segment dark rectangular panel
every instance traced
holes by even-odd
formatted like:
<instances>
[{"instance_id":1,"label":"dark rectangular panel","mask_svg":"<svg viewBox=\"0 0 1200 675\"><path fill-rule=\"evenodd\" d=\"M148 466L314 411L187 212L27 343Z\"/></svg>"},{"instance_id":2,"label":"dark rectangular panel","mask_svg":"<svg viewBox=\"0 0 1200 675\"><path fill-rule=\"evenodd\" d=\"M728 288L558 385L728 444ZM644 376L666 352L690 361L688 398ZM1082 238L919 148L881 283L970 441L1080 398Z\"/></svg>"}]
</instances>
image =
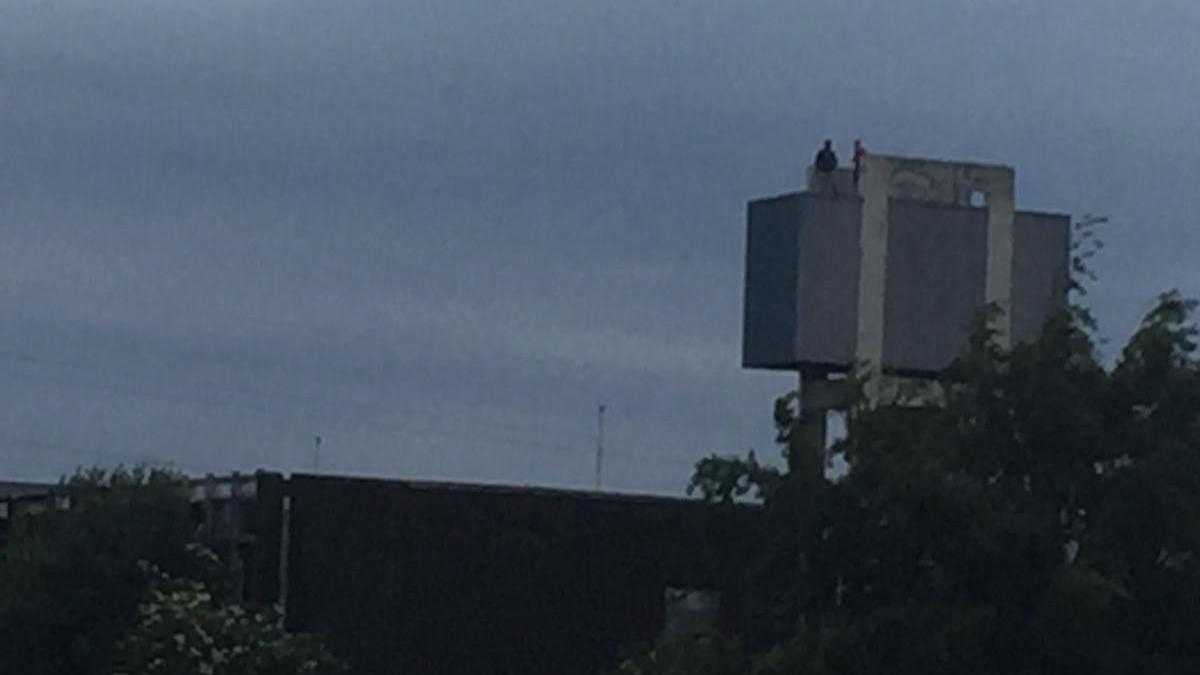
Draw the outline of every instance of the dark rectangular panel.
<instances>
[{"instance_id":1,"label":"dark rectangular panel","mask_svg":"<svg viewBox=\"0 0 1200 675\"><path fill-rule=\"evenodd\" d=\"M1043 323L1051 314L1065 305L1069 281L1069 258L1070 218L1064 215L1024 212L1017 212L1014 224L1014 249L1012 335L1015 341L1033 340L1040 334Z\"/></svg>"},{"instance_id":2,"label":"dark rectangular panel","mask_svg":"<svg viewBox=\"0 0 1200 675\"><path fill-rule=\"evenodd\" d=\"M797 296L797 243L801 214L801 197L797 193L776 198L753 201L748 205L743 328L743 368L788 368L794 360Z\"/></svg>"},{"instance_id":3,"label":"dark rectangular panel","mask_svg":"<svg viewBox=\"0 0 1200 675\"><path fill-rule=\"evenodd\" d=\"M853 361L855 349L860 256L861 200L857 198L832 199L815 195L805 195L799 239L799 274L797 334L797 361L806 365L846 368Z\"/></svg>"},{"instance_id":4,"label":"dark rectangular panel","mask_svg":"<svg viewBox=\"0 0 1200 675\"><path fill-rule=\"evenodd\" d=\"M966 347L971 320L984 305L987 261L987 210L892 199L889 205L889 219L885 301L884 367L892 370L936 372L944 368Z\"/></svg>"},{"instance_id":5,"label":"dark rectangular panel","mask_svg":"<svg viewBox=\"0 0 1200 675\"><path fill-rule=\"evenodd\" d=\"M726 631L742 629L739 580L746 565L764 555L761 511L750 508L715 508L697 501L525 489L292 475L287 488L290 497L288 623L291 630L322 634L331 650L348 661L355 674L458 675L582 675L611 672L631 646L652 643L663 632L666 588L685 588L719 593Z\"/></svg>"}]
</instances>

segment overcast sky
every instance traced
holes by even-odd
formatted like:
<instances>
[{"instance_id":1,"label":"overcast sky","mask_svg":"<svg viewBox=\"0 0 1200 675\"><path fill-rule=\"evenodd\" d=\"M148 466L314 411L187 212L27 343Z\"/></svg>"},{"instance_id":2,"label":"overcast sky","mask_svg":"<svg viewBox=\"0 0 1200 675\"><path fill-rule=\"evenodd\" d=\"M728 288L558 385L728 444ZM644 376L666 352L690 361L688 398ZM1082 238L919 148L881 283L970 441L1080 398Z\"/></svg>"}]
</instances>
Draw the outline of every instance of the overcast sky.
<instances>
[{"instance_id":1,"label":"overcast sky","mask_svg":"<svg viewBox=\"0 0 1200 675\"><path fill-rule=\"evenodd\" d=\"M340 473L580 486L592 483L597 403L608 403L606 487L678 493L703 453L771 449L771 404L794 380L738 368L745 201L795 188L820 139L836 137L844 154L855 135L880 152L1003 162L1016 166L1020 207L1111 216L1092 301L1114 350L1158 292L1173 287L1200 296L1200 188L1200 6L1193 1L806 0L562 1L0 0L0 477L53 478L79 464L154 461L190 471L313 468L313 435L322 435L321 469Z\"/></svg>"}]
</instances>

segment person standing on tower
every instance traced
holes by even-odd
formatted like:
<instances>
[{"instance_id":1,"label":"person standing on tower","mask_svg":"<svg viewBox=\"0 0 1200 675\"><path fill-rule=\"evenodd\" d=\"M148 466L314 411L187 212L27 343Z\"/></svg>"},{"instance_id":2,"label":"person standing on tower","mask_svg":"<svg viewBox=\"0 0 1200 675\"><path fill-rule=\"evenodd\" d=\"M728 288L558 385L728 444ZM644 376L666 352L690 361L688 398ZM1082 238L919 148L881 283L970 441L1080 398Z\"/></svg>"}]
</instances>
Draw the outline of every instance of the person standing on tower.
<instances>
[{"instance_id":1,"label":"person standing on tower","mask_svg":"<svg viewBox=\"0 0 1200 675\"><path fill-rule=\"evenodd\" d=\"M861 139L856 139L854 142L853 155L852 159L853 163L853 175L854 183L857 187L860 178L863 158L867 153L865 146L862 144Z\"/></svg>"},{"instance_id":2,"label":"person standing on tower","mask_svg":"<svg viewBox=\"0 0 1200 675\"><path fill-rule=\"evenodd\" d=\"M824 192L827 185L832 189L834 196L837 194L834 178L834 174L838 166L838 158L832 147L832 140L826 139L822 149L818 151L814 163L814 178L818 179L820 192Z\"/></svg>"},{"instance_id":3,"label":"person standing on tower","mask_svg":"<svg viewBox=\"0 0 1200 675\"><path fill-rule=\"evenodd\" d=\"M862 144L861 139L854 140L853 159L853 182L857 188L860 178L863 158L867 153L865 146Z\"/></svg>"}]
</instances>

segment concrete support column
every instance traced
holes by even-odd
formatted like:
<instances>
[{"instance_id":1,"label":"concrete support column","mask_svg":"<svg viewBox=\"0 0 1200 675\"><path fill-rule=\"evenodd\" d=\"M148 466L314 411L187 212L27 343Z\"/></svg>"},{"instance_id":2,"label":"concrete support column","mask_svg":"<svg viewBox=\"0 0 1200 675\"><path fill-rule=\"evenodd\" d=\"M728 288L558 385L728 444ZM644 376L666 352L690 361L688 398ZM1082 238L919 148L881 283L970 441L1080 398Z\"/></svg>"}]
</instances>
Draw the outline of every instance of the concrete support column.
<instances>
[{"instance_id":1,"label":"concrete support column","mask_svg":"<svg viewBox=\"0 0 1200 675\"><path fill-rule=\"evenodd\" d=\"M863 200L860 236L860 253L857 322L856 360L878 374L882 366L884 342L885 292L887 269L888 218L891 174L891 162L885 158L868 155L865 159L859 185L859 193ZM868 377L864 383L864 394L869 402L877 401L880 391L879 377Z\"/></svg>"},{"instance_id":2,"label":"concrete support column","mask_svg":"<svg viewBox=\"0 0 1200 675\"><path fill-rule=\"evenodd\" d=\"M789 469L810 475L813 480L824 480L827 459L828 415L831 411L848 410L850 403L850 392L847 379L830 379L823 373L806 373L802 371L800 375L800 422L797 431L799 443L797 449L806 452L805 456L790 458Z\"/></svg>"}]
</instances>

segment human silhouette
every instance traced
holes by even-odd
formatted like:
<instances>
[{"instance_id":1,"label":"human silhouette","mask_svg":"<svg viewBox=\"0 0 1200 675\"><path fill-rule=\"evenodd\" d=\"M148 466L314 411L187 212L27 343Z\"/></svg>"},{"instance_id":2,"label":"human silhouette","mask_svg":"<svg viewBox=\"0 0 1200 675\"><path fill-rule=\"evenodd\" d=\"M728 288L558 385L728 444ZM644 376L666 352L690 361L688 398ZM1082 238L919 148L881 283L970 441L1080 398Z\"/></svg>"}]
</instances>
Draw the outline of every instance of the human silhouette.
<instances>
[{"instance_id":1,"label":"human silhouette","mask_svg":"<svg viewBox=\"0 0 1200 675\"><path fill-rule=\"evenodd\" d=\"M823 148L817 153L814 165L817 171L828 174L832 174L837 169L838 163L838 158L832 147L832 140L825 140Z\"/></svg>"},{"instance_id":2,"label":"human silhouette","mask_svg":"<svg viewBox=\"0 0 1200 675\"><path fill-rule=\"evenodd\" d=\"M853 180L856 188L859 182L862 166L862 159L867 153L865 146L862 144L861 139L854 140L853 159Z\"/></svg>"},{"instance_id":3,"label":"human silhouette","mask_svg":"<svg viewBox=\"0 0 1200 675\"><path fill-rule=\"evenodd\" d=\"M834 177L835 172L838 166L838 158L832 147L832 140L824 140L824 146L818 151L814 163L814 185L819 193L830 192L836 197L837 193Z\"/></svg>"}]
</instances>

